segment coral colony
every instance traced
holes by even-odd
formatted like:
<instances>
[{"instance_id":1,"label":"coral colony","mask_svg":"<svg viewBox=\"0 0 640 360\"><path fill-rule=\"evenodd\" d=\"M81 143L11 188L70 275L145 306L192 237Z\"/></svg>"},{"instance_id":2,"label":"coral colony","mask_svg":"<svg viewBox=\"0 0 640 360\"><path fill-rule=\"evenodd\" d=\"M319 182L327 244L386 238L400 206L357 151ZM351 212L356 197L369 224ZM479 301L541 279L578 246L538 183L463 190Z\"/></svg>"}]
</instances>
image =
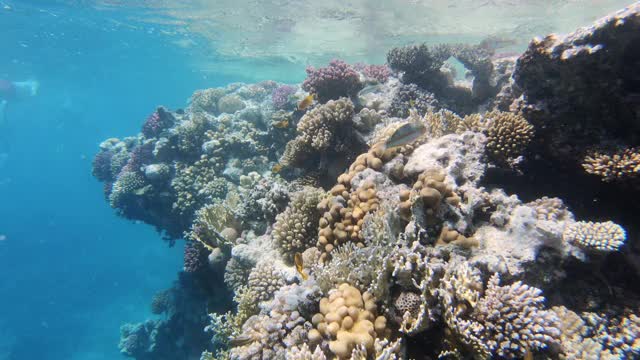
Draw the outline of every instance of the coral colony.
<instances>
[{"instance_id":1,"label":"coral colony","mask_svg":"<svg viewBox=\"0 0 640 360\"><path fill-rule=\"evenodd\" d=\"M150 308L159 318L121 327L121 353L137 359L485 359L492 358L605 359L640 358L639 275L640 123L640 66L640 5L636 4L571 34L534 39L520 57L500 58L485 48L471 45L406 46L389 50L386 65L351 65L336 59L326 67L307 68L307 79L299 86L268 81L195 91L186 111L159 108L149 116L138 136L103 141L94 161L93 175L105 184L105 197L120 216L154 225L170 243L184 238L184 268L173 286L156 294ZM446 62L453 57L466 67L468 82L459 81ZM317 100L301 111L297 105L312 92Z\"/></svg>"}]
</instances>

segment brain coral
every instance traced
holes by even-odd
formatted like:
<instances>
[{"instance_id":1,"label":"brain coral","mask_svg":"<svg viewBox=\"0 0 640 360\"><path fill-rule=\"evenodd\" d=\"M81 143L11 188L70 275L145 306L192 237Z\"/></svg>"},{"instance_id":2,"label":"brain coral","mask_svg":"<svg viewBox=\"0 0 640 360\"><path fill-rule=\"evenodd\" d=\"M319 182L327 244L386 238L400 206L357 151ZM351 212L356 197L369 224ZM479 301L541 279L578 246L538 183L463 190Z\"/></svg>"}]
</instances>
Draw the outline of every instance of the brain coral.
<instances>
[{"instance_id":1,"label":"brain coral","mask_svg":"<svg viewBox=\"0 0 640 360\"><path fill-rule=\"evenodd\" d=\"M580 221L572 224L567 227L563 234L564 241L578 245L584 248L594 250L606 252L617 251L624 243L626 239L626 232L621 226L610 221L604 222L584 222Z\"/></svg>"},{"instance_id":2,"label":"brain coral","mask_svg":"<svg viewBox=\"0 0 640 360\"><path fill-rule=\"evenodd\" d=\"M276 218L273 231L273 236L276 245L288 262L292 262L294 254L298 252L302 252L316 243L317 225L320 215L317 207L324 194L321 189L306 187L301 191L295 193L292 197L288 207L280 214Z\"/></svg>"},{"instance_id":3,"label":"brain coral","mask_svg":"<svg viewBox=\"0 0 640 360\"><path fill-rule=\"evenodd\" d=\"M486 131L488 140L486 147L489 154L494 160L501 162L505 162L520 156L533 137L534 133L534 127L528 122L522 116L507 112L493 111L486 114L485 118L488 122L488 127Z\"/></svg>"}]
</instances>

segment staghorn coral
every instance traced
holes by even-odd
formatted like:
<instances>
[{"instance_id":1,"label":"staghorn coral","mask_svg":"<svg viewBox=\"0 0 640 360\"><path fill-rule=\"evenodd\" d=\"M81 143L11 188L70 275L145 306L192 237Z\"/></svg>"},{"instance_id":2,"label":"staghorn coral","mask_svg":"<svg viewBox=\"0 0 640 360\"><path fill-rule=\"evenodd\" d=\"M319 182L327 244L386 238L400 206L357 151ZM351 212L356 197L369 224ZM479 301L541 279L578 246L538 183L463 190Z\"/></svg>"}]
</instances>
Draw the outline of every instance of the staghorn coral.
<instances>
[{"instance_id":1,"label":"staghorn coral","mask_svg":"<svg viewBox=\"0 0 640 360\"><path fill-rule=\"evenodd\" d=\"M567 226L563 234L563 240L568 243L575 244L586 249L604 252L618 251L624 243L626 239L626 232L621 226L610 221L604 222L584 222L580 221Z\"/></svg>"},{"instance_id":2,"label":"staghorn coral","mask_svg":"<svg viewBox=\"0 0 640 360\"><path fill-rule=\"evenodd\" d=\"M340 60L335 59L330 61L327 67L317 69L311 66L306 68L307 76L302 85L302 88L307 91L316 94L319 101L323 103L329 100L334 100L343 97L349 97L355 95L362 87L357 72L351 66Z\"/></svg>"},{"instance_id":3,"label":"staghorn coral","mask_svg":"<svg viewBox=\"0 0 640 360\"><path fill-rule=\"evenodd\" d=\"M354 114L354 107L352 102L347 99L341 99L337 100L332 100L306 113L301 119L297 126L297 135L295 139L287 143L284 153L280 159L280 163L286 166L298 163L314 152L324 151L330 147L335 147L339 132L341 128L349 125Z\"/></svg>"},{"instance_id":4,"label":"staghorn coral","mask_svg":"<svg viewBox=\"0 0 640 360\"><path fill-rule=\"evenodd\" d=\"M387 332L386 317L377 315L377 306L372 295L368 293L361 294L359 290L343 282L338 288L331 291L328 296L320 300L320 312L313 316L312 321L315 328L308 332L309 341L313 344L318 344L329 339L329 350L340 359L348 359L352 352L358 345L362 345L369 353L374 351L374 340L379 337L386 337Z\"/></svg>"},{"instance_id":5,"label":"staghorn coral","mask_svg":"<svg viewBox=\"0 0 640 360\"><path fill-rule=\"evenodd\" d=\"M487 143L486 148L489 155L496 161L500 163L510 162L521 155L533 137L534 133L533 126L525 119L522 116L507 112L496 111L485 114L485 118L488 123L486 131L487 139Z\"/></svg>"},{"instance_id":6,"label":"staghorn coral","mask_svg":"<svg viewBox=\"0 0 640 360\"><path fill-rule=\"evenodd\" d=\"M269 300L278 289L285 285L285 281L282 273L269 261L258 262L251 272L248 277L248 286L255 295L255 299L258 301L264 301Z\"/></svg>"},{"instance_id":7,"label":"staghorn coral","mask_svg":"<svg viewBox=\"0 0 640 360\"><path fill-rule=\"evenodd\" d=\"M623 181L635 179L640 175L640 147L634 147L625 149L612 153L608 153L596 152L585 157L582 166L586 172L600 177L605 182Z\"/></svg>"},{"instance_id":8,"label":"staghorn coral","mask_svg":"<svg viewBox=\"0 0 640 360\"><path fill-rule=\"evenodd\" d=\"M288 262L292 264L294 254L302 252L316 243L317 224L320 217L320 213L317 208L320 201L324 195L324 191L316 188L306 187L300 191L292 195L291 200L287 209L276 217L272 235L275 241L276 246Z\"/></svg>"}]
</instances>

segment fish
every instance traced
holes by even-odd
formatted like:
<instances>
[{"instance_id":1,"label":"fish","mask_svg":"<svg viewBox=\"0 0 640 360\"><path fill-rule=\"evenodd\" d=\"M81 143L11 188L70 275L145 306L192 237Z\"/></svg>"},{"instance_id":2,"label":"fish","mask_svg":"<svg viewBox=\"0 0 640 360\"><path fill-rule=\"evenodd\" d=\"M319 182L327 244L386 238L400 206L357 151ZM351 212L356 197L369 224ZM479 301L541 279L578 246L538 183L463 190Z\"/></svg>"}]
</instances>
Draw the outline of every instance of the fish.
<instances>
[{"instance_id":1,"label":"fish","mask_svg":"<svg viewBox=\"0 0 640 360\"><path fill-rule=\"evenodd\" d=\"M294 260L297 272L299 273L303 280L307 280L308 279L308 275L304 272L303 267L303 263L302 254L298 253L295 253L294 258Z\"/></svg>"},{"instance_id":2,"label":"fish","mask_svg":"<svg viewBox=\"0 0 640 360\"><path fill-rule=\"evenodd\" d=\"M415 101L414 99L410 99L409 102L411 108L414 108L415 106Z\"/></svg>"},{"instance_id":3,"label":"fish","mask_svg":"<svg viewBox=\"0 0 640 360\"><path fill-rule=\"evenodd\" d=\"M423 135L426 131L426 127L424 124L416 122L408 122L396 129L394 133L387 139L383 145L383 149L388 149L397 147L405 145L410 143L414 141Z\"/></svg>"},{"instance_id":4,"label":"fish","mask_svg":"<svg viewBox=\"0 0 640 360\"><path fill-rule=\"evenodd\" d=\"M523 359L526 360L533 360L533 354L531 350L527 347L525 349L526 351Z\"/></svg>"},{"instance_id":5,"label":"fish","mask_svg":"<svg viewBox=\"0 0 640 360\"><path fill-rule=\"evenodd\" d=\"M283 119L285 120L281 120L274 123L272 123L272 125L274 128L283 129L288 127L289 125L289 119Z\"/></svg>"},{"instance_id":6,"label":"fish","mask_svg":"<svg viewBox=\"0 0 640 360\"><path fill-rule=\"evenodd\" d=\"M315 96L316 95L312 93L307 96L298 103L298 110L304 110L309 107L313 103Z\"/></svg>"},{"instance_id":7,"label":"fish","mask_svg":"<svg viewBox=\"0 0 640 360\"><path fill-rule=\"evenodd\" d=\"M376 85L371 85L366 87L359 91L357 95L359 97L370 94L371 93L379 92L385 89L384 88L382 85L378 84Z\"/></svg>"},{"instance_id":8,"label":"fish","mask_svg":"<svg viewBox=\"0 0 640 360\"><path fill-rule=\"evenodd\" d=\"M282 164L278 163L274 165L271 170L272 172L272 173L276 174L280 172L285 167Z\"/></svg>"},{"instance_id":9,"label":"fish","mask_svg":"<svg viewBox=\"0 0 640 360\"><path fill-rule=\"evenodd\" d=\"M229 340L229 344L233 347L237 347L247 345L255 341L252 337L243 334L235 337L230 337Z\"/></svg>"}]
</instances>

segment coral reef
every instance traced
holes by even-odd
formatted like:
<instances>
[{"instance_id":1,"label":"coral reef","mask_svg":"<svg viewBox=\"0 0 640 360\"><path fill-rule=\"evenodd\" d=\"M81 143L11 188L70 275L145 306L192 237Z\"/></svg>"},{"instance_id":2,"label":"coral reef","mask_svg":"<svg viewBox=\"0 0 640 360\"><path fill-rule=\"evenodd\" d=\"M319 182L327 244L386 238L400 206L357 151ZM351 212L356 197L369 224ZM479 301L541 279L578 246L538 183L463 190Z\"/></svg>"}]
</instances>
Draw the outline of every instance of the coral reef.
<instances>
[{"instance_id":1,"label":"coral reef","mask_svg":"<svg viewBox=\"0 0 640 360\"><path fill-rule=\"evenodd\" d=\"M121 353L137 359L372 359L498 358L585 359L637 358L640 354L638 339L640 299L636 269L640 269L637 216L639 210L637 104L637 50L640 6L636 4L572 34L535 39L520 57L496 57L488 47L462 44L414 45L392 49L387 54L388 65L349 65L336 59L322 69L309 68L303 85L285 85L271 81L195 91L184 112L159 108L149 116L138 136L104 140L93 161L92 174L103 183L107 200L120 216L154 225L171 243L184 238L184 265L177 284L153 297L150 310L159 318L122 327ZM296 102L308 97L307 91L318 99L297 108Z\"/></svg>"}]
</instances>

